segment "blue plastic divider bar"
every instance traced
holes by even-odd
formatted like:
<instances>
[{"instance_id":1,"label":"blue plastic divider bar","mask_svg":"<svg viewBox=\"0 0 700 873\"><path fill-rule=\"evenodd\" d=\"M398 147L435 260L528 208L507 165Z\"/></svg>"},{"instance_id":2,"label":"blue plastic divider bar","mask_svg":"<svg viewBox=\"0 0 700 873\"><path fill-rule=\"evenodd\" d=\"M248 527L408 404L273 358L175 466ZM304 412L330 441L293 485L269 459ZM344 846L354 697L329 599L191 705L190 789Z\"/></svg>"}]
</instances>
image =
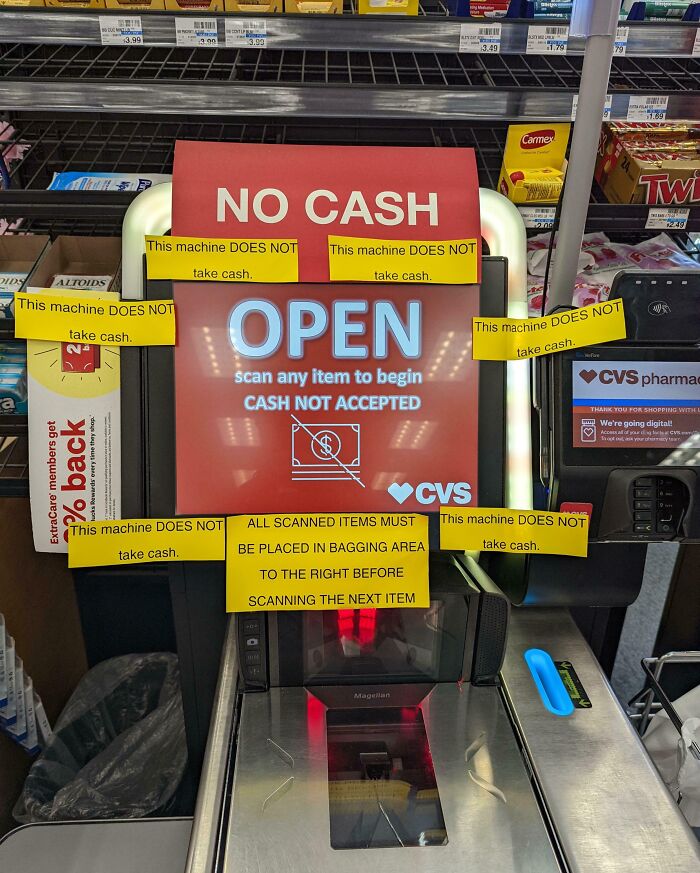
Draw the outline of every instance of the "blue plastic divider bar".
<instances>
[{"instance_id":1,"label":"blue plastic divider bar","mask_svg":"<svg viewBox=\"0 0 700 873\"><path fill-rule=\"evenodd\" d=\"M564 717L571 715L574 710L574 706L554 662L548 653L540 649L532 649L525 651L524 657L544 705L550 712L557 716Z\"/></svg>"}]
</instances>

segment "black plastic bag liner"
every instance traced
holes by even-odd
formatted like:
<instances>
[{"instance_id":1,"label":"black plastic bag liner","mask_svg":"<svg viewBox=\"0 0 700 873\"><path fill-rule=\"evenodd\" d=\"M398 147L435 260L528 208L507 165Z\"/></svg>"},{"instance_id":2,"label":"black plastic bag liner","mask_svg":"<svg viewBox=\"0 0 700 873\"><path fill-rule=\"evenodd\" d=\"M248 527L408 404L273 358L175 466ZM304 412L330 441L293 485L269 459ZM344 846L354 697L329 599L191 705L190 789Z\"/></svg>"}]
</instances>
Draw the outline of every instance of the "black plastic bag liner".
<instances>
[{"instance_id":1,"label":"black plastic bag liner","mask_svg":"<svg viewBox=\"0 0 700 873\"><path fill-rule=\"evenodd\" d=\"M165 812L181 781L187 763L187 752L177 656L167 653L120 656L98 664L82 678L55 725L53 736L31 768L13 813L16 820L23 823L83 819L136 818Z\"/></svg>"}]
</instances>

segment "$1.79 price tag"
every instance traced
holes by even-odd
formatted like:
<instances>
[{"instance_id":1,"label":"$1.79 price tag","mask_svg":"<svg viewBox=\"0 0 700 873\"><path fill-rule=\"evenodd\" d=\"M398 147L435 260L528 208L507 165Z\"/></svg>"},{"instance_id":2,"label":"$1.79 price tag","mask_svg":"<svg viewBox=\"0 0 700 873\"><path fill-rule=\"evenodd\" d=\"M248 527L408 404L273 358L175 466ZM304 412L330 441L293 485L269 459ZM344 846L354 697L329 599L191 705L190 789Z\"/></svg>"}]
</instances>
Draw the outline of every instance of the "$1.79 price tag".
<instances>
[{"instance_id":1,"label":"$1.79 price tag","mask_svg":"<svg viewBox=\"0 0 700 873\"><path fill-rule=\"evenodd\" d=\"M568 43L569 30L568 26L551 26L531 25L528 29L526 52L528 54L566 54Z\"/></svg>"},{"instance_id":2,"label":"$1.79 price tag","mask_svg":"<svg viewBox=\"0 0 700 873\"><path fill-rule=\"evenodd\" d=\"M141 17L137 16L124 17L120 16L103 15L99 16L100 35L101 45L143 45L143 33Z\"/></svg>"}]
</instances>

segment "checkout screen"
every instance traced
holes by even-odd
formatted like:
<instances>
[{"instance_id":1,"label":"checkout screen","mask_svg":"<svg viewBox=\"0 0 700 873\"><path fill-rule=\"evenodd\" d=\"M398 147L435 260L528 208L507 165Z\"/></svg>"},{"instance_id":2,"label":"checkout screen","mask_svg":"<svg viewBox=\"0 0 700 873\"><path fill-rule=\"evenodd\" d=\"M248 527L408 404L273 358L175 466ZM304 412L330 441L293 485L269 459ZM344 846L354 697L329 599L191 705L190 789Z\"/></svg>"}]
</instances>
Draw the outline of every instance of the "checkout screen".
<instances>
[{"instance_id":1,"label":"checkout screen","mask_svg":"<svg viewBox=\"0 0 700 873\"><path fill-rule=\"evenodd\" d=\"M700 431L700 362L678 361L660 361L587 360L572 362L573 446L577 448L676 448Z\"/></svg>"}]
</instances>

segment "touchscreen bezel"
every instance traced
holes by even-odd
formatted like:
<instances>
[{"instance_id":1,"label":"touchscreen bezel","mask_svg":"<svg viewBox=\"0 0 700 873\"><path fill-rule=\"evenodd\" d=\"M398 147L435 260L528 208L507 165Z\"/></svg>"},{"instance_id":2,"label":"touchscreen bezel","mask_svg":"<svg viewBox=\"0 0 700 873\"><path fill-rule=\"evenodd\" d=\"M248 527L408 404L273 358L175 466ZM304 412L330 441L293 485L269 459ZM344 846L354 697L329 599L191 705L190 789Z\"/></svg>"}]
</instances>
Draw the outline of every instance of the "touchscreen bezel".
<instances>
[{"instance_id":1,"label":"touchscreen bezel","mask_svg":"<svg viewBox=\"0 0 700 873\"><path fill-rule=\"evenodd\" d=\"M632 467L658 466L666 458L669 466L673 466L669 457L676 447L620 447L590 448L573 446L573 361L597 361L684 362L700 361L700 349L696 347L647 346L629 345L622 346L610 344L592 348L575 349L561 354L561 427L560 440L562 460L565 466Z\"/></svg>"}]
</instances>

